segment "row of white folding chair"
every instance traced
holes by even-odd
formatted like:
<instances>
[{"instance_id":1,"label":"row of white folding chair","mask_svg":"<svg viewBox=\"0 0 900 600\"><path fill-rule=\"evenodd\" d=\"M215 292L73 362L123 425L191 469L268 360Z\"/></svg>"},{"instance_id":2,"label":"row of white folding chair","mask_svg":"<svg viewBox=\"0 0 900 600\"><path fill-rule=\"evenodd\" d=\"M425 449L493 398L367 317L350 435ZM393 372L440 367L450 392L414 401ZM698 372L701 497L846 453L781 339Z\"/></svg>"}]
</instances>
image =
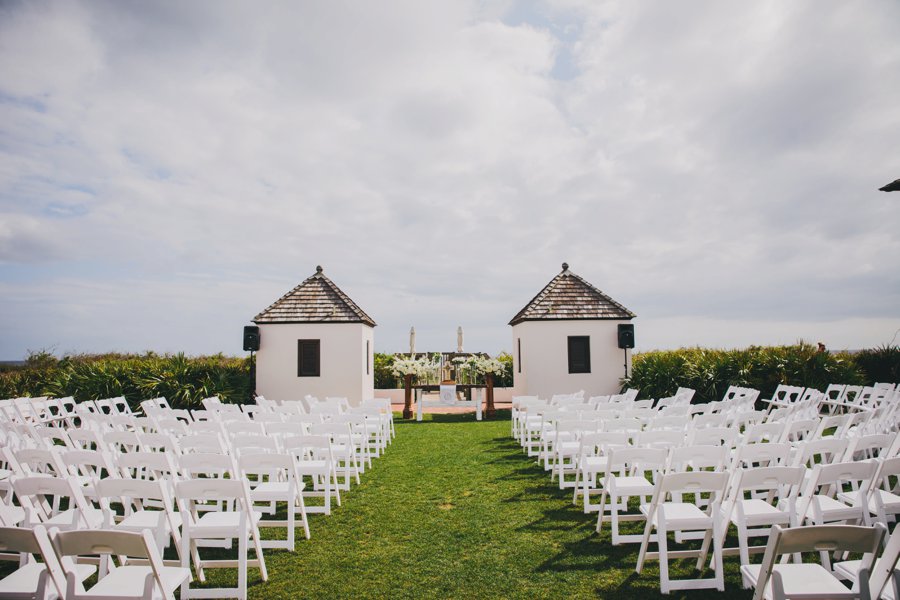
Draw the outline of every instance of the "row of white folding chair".
<instances>
[{"instance_id":1,"label":"row of white folding chair","mask_svg":"<svg viewBox=\"0 0 900 600\"><path fill-rule=\"evenodd\" d=\"M694 443L698 440L712 439L717 432L702 432L710 424L728 424L727 429L732 432L743 426L749 427L741 440L752 442L765 440L779 441L789 435L799 436L796 430L788 431L784 423L759 423L764 416L761 412L742 413L742 417L729 424L727 420L719 419L713 421L706 415L695 417L700 429L693 429L694 422L687 417L671 417L665 416L649 417L643 411L626 411L619 414L602 414L606 419L593 419L601 412L571 413L544 410L540 427L526 433L540 432L540 450L537 454L546 469L554 471L554 478L560 470L575 468L574 459L578 454L577 438L584 431L625 431L637 434L643 430L655 432L676 431L684 432L686 443ZM666 445L678 445L679 441L669 442L670 435L662 434L659 442ZM739 440L727 433L722 439L731 439L734 446ZM565 423L564 431L560 431L558 423ZM644 414L643 417L633 415Z\"/></svg>"},{"instance_id":2,"label":"row of white folding chair","mask_svg":"<svg viewBox=\"0 0 900 600\"><path fill-rule=\"evenodd\" d=\"M896 389L892 384L876 384L872 386L858 386L848 385L841 388L837 385L829 386L830 398L826 393L826 398L823 402L823 408L832 414L837 412L848 411L871 410L891 401L895 397ZM837 389L841 389L836 398L832 399Z\"/></svg>"},{"instance_id":3,"label":"row of white folding chair","mask_svg":"<svg viewBox=\"0 0 900 600\"><path fill-rule=\"evenodd\" d=\"M0 400L0 423L13 423L33 425L53 425L59 423L63 423L69 418L73 417L75 402L73 398L24 397Z\"/></svg>"},{"instance_id":4,"label":"row of white folding chair","mask_svg":"<svg viewBox=\"0 0 900 600\"><path fill-rule=\"evenodd\" d=\"M189 569L192 556L201 582L205 580L204 567L238 566L238 587L230 590L205 590L201 596L246 597L247 567L247 537L253 543L263 580L267 578L258 527L260 516L254 509L254 502L246 478L238 477L232 469L231 478L182 479L175 482L175 497L180 506L181 545L180 550L182 568ZM113 523L110 500L146 502L156 490L160 499L166 501L166 486L160 482L142 483L135 480L102 479L96 483L97 493L107 501L101 504L105 510L92 507L84 497L80 486L71 478L38 475L13 479L13 485L16 495L28 514L24 524L31 526L41 525L62 530L97 529L103 526L120 526L124 530L142 529L153 521L154 515L134 512L123 514L121 523ZM226 541L238 538L238 560L201 562L198 548L211 538ZM184 470L195 470L209 476L214 471L225 471L229 468L221 460L215 461L212 456L193 455L185 458ZM200 514L198 501L205 503L211 501L219 503L217 512ZM176 520L170 511L164 521L171 528L170 535L176 537ZM193 597L186 580L181 586L181 598ZM69 498L71 508L58 510L60 498ZM290 500L288 511L292 512L294 503ZM259 500L270 501L270 496L264 496ZM159 536L154 542L154 547L160 544ZM265 468L269 470L273 465L266 463ZM261 459L272 460L266 454ZM236 508L227 511L229 505ZM156 516L158 526L160 517Z\"/></svg>"},{"instance_id":5,"label":"row of white folding chair","mask_svg":"<svg viewBox=\"0 0 900 600\"><path fill-rule=\"evenodd\" d=\"M636 536L618 535L619 519L646 520L637 570L641 571L652 529L656 529L659 552L662 592L713 585L722 590L721 559L726 552L723 546L729 520L738 527L739 548L735 549L741 556L742 564L749 564L748 537L767 535L772 524L799 525L806 519L816 524L832 521L867 521L858 507L840 503L823 491L848 479L864 480L872 470L872 462L818 466L807 489L808 496L797 497L805 469L799 467L767 467L738 470L730 485L727 473L719 471L663 472L664 451L645 448L622 448L611 452L597 527L598 531L606 518L605 503L609 499L614 544L624 541L637 541ZM700 552L676 553L680 558L699 554L697 568L701 569L711 540L713 544L715 577L711 580L678 584L668 581L667 556L676 556L667 552L667 532L676 532L676 542L684 531L705 530L704 542ZM645 496L652 491L653 497L650 503L641 504L639 514L619 515L619 508L626 509L627 497ZM681 492L694 494L709 490L713 495L705 500L706 507L695 498L693 505L682 501ZM644 473L647 468L654 469L660 474L655 483L646 479ZM770 494L768 500L744 496L749 492ZM717 483L703 487L703 479L716 479ZM824 552L821 559L827 566L829 558ZM671 502L666 502L666 495L671 495ZM862 495L863 483L857 495ZM824 504L828 510L819 511ZM686 480L694 481L685 487Z\"/></svg>"},{"instance_id":6,"label":"row of white folding chair","mask_svg":"<svg viewBox=\"0 0 900 600\"><path fill-rule=\"evenodd\" d=\"M636 434L621 432L583 432L573 467L561 462L556 472L560 479L560 488L574 486L573 502L577 503L579 494L583 497L584 512L591 512L598 506L590 503L590 495L598 492L595 481L605 463L604 452L610 448L625 445L631 445L647 448L665 448L719 446L724 449L725 457L724 465L729 468L778 465L812 468L817 464L825 464L869 458L890 458L900 453L900 437L895 434L866 436L852 439L830 438L805 440L794 445L786 442L743 443L735 448L738 436L734 430L725 428L707 428L683 434L677 431L653 431ZM575 481L570 484L565 483L565 474L575 473Z\"/></svg>"},{"instance_id":7,"label":"row of white folding chair","mask_svg":"<svg viewBox=\"0 0 900 600\"><path fill-rule=\"evenodd\" d=\"M248 535L256 550L257 561L266 579L262 548L266 546L293 548L294 523L300 523L308 533L302 498L298 495L292 459L280 455L262 454L242 457L237 471L222 462L227 457L194 455L186 458L193 464L185 466L186 470L204 474L203 479L181 479L174 482L175 496L182 511L176 514L166 496L168 487L161 481L107 478L97 482L97 490L102 509L94 508L82 495L80 486L70 478L41 476L15 478L12 485L27 516L21 521L27 528L41 525L67 531L109 527L129 531L154 531L157 535L154 545L161 550L167 545L170 538L177 540L179 527L182 535L179 550L182 567L189 567L192 557L200 581L204 581L204 567L239 566L238 589L225 592L228 598L237 590L238 597L246 597L247 547ZM239 539L238 561L200 561L199 548L212 539L221 540L220 545L228 547L232 538ZM286 502L288 521L261 520L259 503L270 504L276 502ZM287 527L287 540L282 542L262 542L258 530L259 526ZM151 498L163 501L163 510L144 510ZM112 506L125 505L124 513L115 518ZM208 513L208 501L216 502L216 512ZM60 499L67 499L69 508L59 510ZM288 473L284 478L272 478L275 471ZM248 475L256 475L252 485L248 485ZM207 477L227 473L230 477ZM189 597L184 586L181 597ZM301 514L301 521L295 521L295 514Z\"/></svg>"},{"instance_id":8,"label":"row of white folding chair","mask_svg":"<svg viewBox=\"0 0 900 600\"><path fill-rule=\"evenodd\" d=\"M277 453L295 453L304 448L306 443L312 443L325 448L328 452L316 451L323 456L296 456L302 471L312 479L313 488L309 495L325 497L325 505L319 512L330 513L332 495L336 495L338 474L344 475L343 489L348 489L352 476L359 482L354 455L346 452L347 444L336 446L345 453L334 460L332 452L332 440L349 440L348 434L341 438L340 426L323 426L316 436L300 435L290 432L283 435L258 436L252 435L237 437L226 447L220 436L213 434L200 434L183 437L179 440L160 434L139 434L134 441L141 443L126 449L104 446L98 435L89 431L70 431L72 439L83 434L85 440L94 440L93 449L58 451L59 446L49 449L24 449L12 455L19 457L19 470L23 473L68 474L81 477L87 485L92 475L95 480L102 476L101 472L114 473L118 464L135 470L141 463L135 461L148 461L148 455L165 458L172 465L177 465L183 456L197 453L210 454L231 454L239 461L243 455L262 452ZM152 471L162 471L165 465L151 463L143 466ZM107 438L125 434L113 432L107 434ZM323 462L328 466L324 473L321 467Z\"/></svg>"},{"instance_id":9,"label":"row of white folding chair","mask_svg":"<svg viewBox=\"0 0 900 600\"><path fill-rule=\"evenodd\" d=\"M0 594L4 597L41 598L69 598L73 600L102 597L129 598L147 600L156 598L175 599L174 591L191 580L190 570L182 567L170 567L164 565L149 532L131 532L100 530L53 532L49 534L43 526L31 528L0 527L0 542L6 550L21 555L20 568L0 581ZM95 567L82 561L90 557L96 557L101 565L100 577L90 589L85 589L84 582L96 571ZM135 559L145 561L145 566L133 564ZM132 559L125 564L123 557ZM116 566L113 555L120 564Z\"/></svg>"}]
</instances>

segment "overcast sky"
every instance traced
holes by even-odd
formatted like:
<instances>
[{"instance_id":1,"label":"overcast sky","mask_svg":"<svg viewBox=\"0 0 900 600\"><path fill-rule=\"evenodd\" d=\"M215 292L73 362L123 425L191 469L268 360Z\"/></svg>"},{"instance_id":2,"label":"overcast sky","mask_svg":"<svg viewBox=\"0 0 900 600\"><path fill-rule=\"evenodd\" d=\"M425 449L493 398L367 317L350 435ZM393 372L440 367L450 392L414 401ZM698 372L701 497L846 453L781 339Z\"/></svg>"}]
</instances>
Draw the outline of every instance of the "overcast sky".
<instances>
[{"instance_id":1,"label":"overcast sky","mask_svg":"<svg viewBox=\"0 0 900 600\"><path fill-rule=\"evenodd\" d=\"M418 350L454 349L458 324L465 328L467 350L495 352L513 347L508 321L559 271L561 262L634 312L638 349L825 341L830 348L864 348L889 343L900 326L900 195L876 191L900 175L900 2L785 1L627 2L570 1L246 2L65 2L0 1L0 359L21 359L30 348L66 352L143 351L241 354L241 330L257 313L323 265L326 274L376 320L376 351L405 351L411 325L418 330Z\"/></svg>"}]
</instances>

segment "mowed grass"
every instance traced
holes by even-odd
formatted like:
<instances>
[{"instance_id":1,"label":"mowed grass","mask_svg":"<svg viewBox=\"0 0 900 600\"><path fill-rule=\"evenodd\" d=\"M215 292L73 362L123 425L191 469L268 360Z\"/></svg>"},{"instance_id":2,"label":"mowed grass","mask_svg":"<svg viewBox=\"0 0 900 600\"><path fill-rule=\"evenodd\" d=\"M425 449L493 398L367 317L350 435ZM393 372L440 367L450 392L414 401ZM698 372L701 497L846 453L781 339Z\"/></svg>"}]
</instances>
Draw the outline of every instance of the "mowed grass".
<instances>
[{"instance_id":1,"label":"mowed grass","mask_svg":"<svg viewBox=\"0 0 900 600\"><path fill-rule=\"evenodd\" d=\"M611 546L608 528L600 535L594 533L595 515L585 515L571 501L571 490L560 491L541 467L526 457L509 434L509 414L501 412L495 421L474 422L474 415L427 415L424 423L397 421L397 437L384 456L376 460L331 516L311 515L311 541L298 536L297 551L266 550L270 581L262 583L255 568L250 573L250 598L659 598L657 563L649 562L641 576L634 573L638 545ZM751 598L740 586L737 557L726 559L726 593L709 590L672 593L671 598ZM218 574L209 570L212 585L235 582L233 569ZM684 561L672 570L675 574L690 575L692 562ZM630 523L626 531L637 532L640 526Z\"/></svg>"}]
</instances>

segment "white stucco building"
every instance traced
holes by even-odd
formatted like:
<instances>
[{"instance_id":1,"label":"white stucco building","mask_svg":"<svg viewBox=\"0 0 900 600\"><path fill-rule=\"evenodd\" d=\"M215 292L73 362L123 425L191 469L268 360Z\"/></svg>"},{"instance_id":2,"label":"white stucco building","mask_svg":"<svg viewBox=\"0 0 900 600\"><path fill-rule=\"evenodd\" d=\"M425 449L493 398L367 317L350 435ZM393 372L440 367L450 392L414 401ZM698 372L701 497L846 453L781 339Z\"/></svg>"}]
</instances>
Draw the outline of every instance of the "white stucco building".
<instances>
[{"instance_id":1,"label":"white stucco building","mask_svg":"<svg viewBox=\"0 0 900 600\"><path fill-rule=\"evenodd\" d=\"M300 400L307 394L317 397L346 397L353 405L374 395L374 322L362 309L323 274L322 267L317 267L315 273L252 319L260 327L260 342L256 369L257 393L273 400Z\"/></svg>"},{"instance_id":2,"label":"white stucco building","mask_svg":"<svg viewBox=\"0 0 900 600\"><path fill-rule=\"evenodd\" d=\"M620 387L620 380L631 367L631 351L620 348L618 334L619 324L628 324L636 315L580 277L569 271L567 264L563 263L562 272L552 279L511 321L513 340L514 395L536 395L546 399L555 394L573 393L583 389L586 396L618 393Z\"/></svg>"}]
</instances>

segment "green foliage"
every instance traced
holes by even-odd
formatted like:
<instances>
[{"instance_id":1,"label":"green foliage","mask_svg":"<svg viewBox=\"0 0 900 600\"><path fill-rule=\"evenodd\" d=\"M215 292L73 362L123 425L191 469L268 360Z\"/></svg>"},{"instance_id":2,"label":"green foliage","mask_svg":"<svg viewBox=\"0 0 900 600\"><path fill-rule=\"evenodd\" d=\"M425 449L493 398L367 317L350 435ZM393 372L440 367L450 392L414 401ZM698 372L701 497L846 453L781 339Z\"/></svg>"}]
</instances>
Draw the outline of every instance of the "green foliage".
<instances>
[{"instance_id":1,"label":"green foliage","mask_svg":"<svg viewBox=\"0 0 900 600\"><path fill-rule=\"evenodd\" d=\"M394 354L374 353L374 389L394 389L402 386L402 382L392 371L394 360Z\"/></svg>"},{"instance_id":2,"label":"green foliage","mask_svg":"<svg viewBox=\"0 0 900 600\"><path fill-rule=\"evenodd\" d=\"M892 346L887 345L876 348L864 350L854 355L853 359L865 375L867 384L872 384L877 382L894 383L900 382L900 346Z\"/></svg>"},{"instance_id":3,"label":"green foliage","mask_svg":"<svg viewBox=\"0 0 900 600\"><path fill-rule=\"evenodd\" d=\"M655 351L635 354L630 377L623 380L623 389L629 387L640 389L640 396L644 398L657 398L672 395L678 387L688 387L696 390L695 402L706 402L721 399L729 385L738 385L761 390L761 397L768 397L779 384L799 385L823 390L831 383L862 384L866 382L865 375L852 356L846 353L819 352L815 346L801 342L793 346L763 347L755 346L739 350L715 350L699 348L684 348L672 351Z\"/></svg>"},{"instance_id":4,"label":"green foliage","mask_svg":"<svg viewBox=\"0 0 900 600\"><path fill-rule=\"evenodd\" d=\"M78 401L123 396L133 404L152 397L165 396L174 407L195 409L203 398L217 395L225 402L246 402L251 398L252 392L248 359L235 358L218 355L198 357L188 357L183 354L159 355L152 353L141 355L108 354L102 355L71 355L58 359L43 351L29 355L24 368L0 374L0 397L39 396L45 395L57 397L72 396Z\"/></svg>"},{"instance_id":5,"label":"green foliage","mask_svg":"<svg viewBox=\"0 0 900 600\"><path fill-rule=\"evenodd\" d=\"M505 372L500 376L495 379L495 387L513 387L513 357L510 353L502 352L495 358L505 365Z\"/></svg>"}]
</instances>

